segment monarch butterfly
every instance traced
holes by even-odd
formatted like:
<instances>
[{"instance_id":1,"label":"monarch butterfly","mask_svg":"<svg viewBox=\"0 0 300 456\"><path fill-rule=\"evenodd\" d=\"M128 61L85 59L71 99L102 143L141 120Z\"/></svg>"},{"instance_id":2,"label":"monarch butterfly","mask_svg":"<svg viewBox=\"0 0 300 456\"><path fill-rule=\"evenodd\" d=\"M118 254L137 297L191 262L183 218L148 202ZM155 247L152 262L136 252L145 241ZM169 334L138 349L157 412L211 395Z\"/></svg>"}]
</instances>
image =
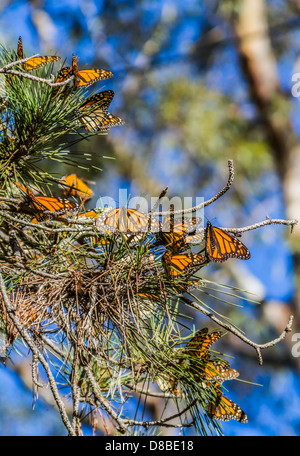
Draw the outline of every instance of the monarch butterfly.
<instances>
[{"instance_id":1,"label":"monarch butterfly","mask_svg":"<svg viewBox=\"0 0 300 456\"><path fill-rule=\"evenodd\" d=\"M230 367L230 363L225 360L217 359L206 363L203 369L203 376L209 381L213 381L218 383L222 383L227 380L231 380L239 376L239 372L236 370Z\"/></svg>"},{"instance_id":2,"label":"monarch butterfly","mask_svg":"<svg viewBox=\"0 0 300 456\"><path fill-rule=\"evenodd\" d=\"M231 400L224 396L222 392L222 387L217 383L214 387L216 395L216 400L210 400L208 404L208 414L211 419L226 421L233 419L242 423L248 423L248 418L244 411L235 403Z\"/></svg>"},{"instance_id":3,"label":"monarch butterfly","mask_svg":"<svg viewBox=\"0 0 300 456\"><path fill-rule=\"evenodd\" d=\"M192 356L196 358L201 358L207 355L207 351L213 343L221 337L222 333L219 331L215 331L209 334L208 333L208 328L203 328L195 334L191 340L187 344L185 348L185 352L188 352Z\"/></svg>"},{"instance_id":4,"label":"monarch butterfly","mask_svg":"<svg viewBox=\"0 0 300 456\"><path fill-rule=\"evenodd\" d=\"M73 210L77 208L77 203L61 198L45 196L35 196L29 189L24 187L18 183L19 187L26 196L25 203L25 207L31 208L34 212L37 221L42 220L45 218L44 212L51 212L60 213L64 212L68 210Z\"/></svg>"},{"instance_id":5,"label":"monarch butterfly","mask_svg":"<svg viewBox=\"0 0 300 456\"><path fill-rule=\"evenodd\" d=\"M61 58L57 56L43 56L41 57L37 56L39 57L34 57L30 58L27 62L22 63L22 68L27 70L28 71L36 70L42 67L48 63L56 61L59 61ZM23 50L22 40L21 35L18 40L17 55L20 60L24 59Z\"/></svg>"},{"instance_id":6,"label":"monarch butterfly","mask_svg":"<svg viewBox=\"0 0 300 456\"><path fill-rule=\"evenodd\" d=\"M173 253L177 253L183 248L187 246L192 237L191 234L195 233L197 227L201 221L201 218L185 219L180 218L174 219L171 214L171 217L166 217L163 222L161 228L160 236L162 244L169 250ZM196 243L201 241L203 237L203 233L198 233L193 236L193 242Z\"/></svg>"},{"instance_id":7,"label":"monarch butterfly","mask_svg":"<svg viewBox=\"0 0 300 456\"><path fill-rule=\"evenodd\" d=\"M57 74L56 78L55 83L60 83L68 80L72 75L72 71L71 67L67 66L62 68L61 69ZM61 92L61 98L65 98L68 92L70 92L70 88L65 86L57 86L52 88L52 96L51 100L53 100L56 96L58 94L59 90L63 88Z\"/></svg>"},{"instance_id":8,"label":"monarch butterfly","mask_svg":"<svg viewBox=\"0 0 300 456\"><path fill-rule=\"evenodd\" d=\"M114 232L121 232L135 234L135 233L148 232L151 228L155 222L155 220L153 220L145 213L140 212L135 209L127 208L124 206L119 207L121 208L116 208L103 212L99 218L99 225Z\"/></svg>"},{"instance_id":9,"label":"monarch butterfly","mask_svg":"<svg viewBox=\"0 0 300 456\"><path fill-rule=\"evenodd\" d=\"M246 246L242 242L232 235L217 227L212 226L210 222L207 222L206 231L206 253L209 259L214 262L222 262L230 258L237 258L241 259L246 260L250 258L250 253Z\"/></svg>"},{"instance_id":10,"label":"monarch butterfly","mask_svg":"<svg viewBox=\"0 0 300 456\"><path fill-rule=\"evenodd\" d=\"M90 69L78 70L77 62L78 58L77 59L73 53L72 56L72 74L75 75L73 88L76 89L84 86L88 86L99 80L109 79L113 77L113 73L111 71L103 69Z\"/></svg>"},{"instance_id":11,"label":"monarch butterfly","mask_svg":"<svg viewBox=\"0 0 300 456\"><path fill-rule=\"evenodd\" d=\"M79 111L79 116L81 111L87 113L82 116L78 118L86 130L93 132L99 131L106 132L113 126L123 125L124 121L120 118L115 116L108 112L108 108L114 96L114 92L111 89L106 91L100 92L90 97L80 106Z\"/></svg>"},{"instance_id":12,"label":"monarch butterfly","mask_svg":"<svg viewBox=\"0 0 300 456\"><path fill-rule=\"evenodd\" d=\"M187 352L194 358L202 358L205 363L200 374L201 378L205 377L208 381L214 381L221 383L226 380L230 380L239 376L239 372L231 368L229 363L225 360L219 359L210 360L211 355L207 352L211 345L221 337L222 333L219 331L215 331L209 334L207 328L203 328L202 330L198 331L194 337L189 341L185 348L185 352ZM198 364L196 368L198 371ZM193 364L192 360L190 364Z\"/></svg>"},{"instance_id":13,"label":"monarch butterfly","mask_svg":"<svg viewBox=\"0 0 300 456\"><path fill-rule=\"evenodd\" d=\"M166 273L168 277L176 277L184 273L187 273L192 267L201 266L206 262L206 258L199 254L192 254L194 253L185 254L171 255L167 250L162 258L164 268Z\"/></svg>"},{"instance_id":14,"label":"monarch butterfly","mask_svg":"<svg viewBox=\"0 0 300 456\"><path fill-rule=\"evenodd\" d=\"M71 174L66 176L61 179L60 183L63 189L63 194L66 198L67 197L71 195L77 197L78 197L83 201L85 201L91 198L94 194L92 190L84 183L82 179L78 178L75 174Z\"/></svg>"},{"instance_id":15,"label":"monarch butterfly","mask_svg":"<svg viewBox=\"0 0 300 456\"><path fill-rule=\"evenodd\" d=\"M204 365L200 373L199 372L194 376L198 381L205 380L211 384L212 384L216 395L216 400L209 400L208 407L208 414L213 419L228 421L233 419L245 423L249 420L246 415L240 407L222 394L222 388L220 384L227 380L233 379L239 377L239 372L231 368L228 362L220 359L210 360L210 354L207 352L209 348L214 342L220 338L222 333L219 331L215 331L209 334L207 328L203 328L189 341L184 350L196 358L200 358L204 361ZM190 361L192 365L192 370L199 370L198 365L197 367Z\"/></svg>"}]
</instances>

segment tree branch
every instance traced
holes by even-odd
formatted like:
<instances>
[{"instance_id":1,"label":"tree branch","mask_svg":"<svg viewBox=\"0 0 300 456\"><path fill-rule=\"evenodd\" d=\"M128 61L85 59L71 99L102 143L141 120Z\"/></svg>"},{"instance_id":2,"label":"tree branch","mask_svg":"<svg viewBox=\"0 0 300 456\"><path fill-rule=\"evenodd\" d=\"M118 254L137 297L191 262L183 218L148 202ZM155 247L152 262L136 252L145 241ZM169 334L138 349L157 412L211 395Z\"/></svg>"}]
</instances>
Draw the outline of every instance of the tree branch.
<instances>
[{"instance_id":1,"label":"tree branch","mask_svg":"<svg viewBox=\"0 0 300 456\"><path fill-rule=\"evenodd\" d=\"M273 340L263 344L259 344L253 341L246 337L243 333L233 326L229 324L224 322L217 317L210 311L196 302L189 299L185 297L180 298L189 305L195 309L200 311L207 316L213 321L236 336L244 342L249 345L253 347L256 351L258 356L259 364L262 365L263 361L261 353L261 350L267 348L271 347L277 344L285 338L287 333L291 331L293 321L294 317L291 315L287 324L285 328L279 337Z\"/></svg>"},{"instance_id":2,"label":"tree branch","mask_svg":"<svg viewBox=\"0 0 300 456\"><path fill-rule=\"evenodd\" d=\"M224 187L214 196L208 200L198 205L191 208L180 210L175 211L171 212L172 211L153 212L151 216L164 216L172 214L173 215L192 213L204 208L205 207L211 204L225 194L230 188L233 182L234 178L234 169L233 160L228 160L229 175L228 180Z\"/></svg>"},{"instance_id":3,"label":"tree branch","mask_svg":"<svg viewBox=\"0 0 300 456\"><path fill-rule=\"evenodd\" d=\"M37 347L32 337L27 330L23 328L23 326L20 321L16 314L16 309L12 305L9 299L6 288L4 280L0 269L0 289L2 293L3 299L5 305L6 311L10 318L13 322L20 335L24 340L27 344L29 348L32 352L35 360L39 360L45 371L48 378L50 387L57 406L61 416L62 420L68 431L70 436L75 436L75 432L69 421L64 405L59 394L57 386L51 370L46 360Z\"/></svg>"}]
</instances>

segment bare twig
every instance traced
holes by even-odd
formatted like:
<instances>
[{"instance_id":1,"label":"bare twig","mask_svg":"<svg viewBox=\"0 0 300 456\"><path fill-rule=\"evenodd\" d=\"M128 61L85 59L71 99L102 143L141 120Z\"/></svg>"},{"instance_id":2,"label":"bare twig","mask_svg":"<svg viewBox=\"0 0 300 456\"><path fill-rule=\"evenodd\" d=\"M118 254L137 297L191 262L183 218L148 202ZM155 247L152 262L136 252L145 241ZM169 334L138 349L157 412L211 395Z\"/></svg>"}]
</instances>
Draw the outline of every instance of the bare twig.
<instances>
[{"instance_id":1,"label":"bare twig","mask_svg":"<svg viewBox=\"0 0 300 456\"><path fill-rule=\"evenodd\" d=\"M152 208L149 212L150 213L154 213L156 210L159 204L161 199L165 196L168 190L168 187L167 187L163 189L158 198L156 202Z\"/></svg>"},{"instance_id":2,"label":"bare twig","mask_svg":"<svg viewBox=\"0 0 300 456\"><path fill-rule=\"evenodd\" d=\"M181 210L173 211L175 212L167 211L159 212L155 212L151 215L156 216L164 216L172 214L172 215L192 213L204 208L205 207L211 204L218 199L227 192L230 188L233 182L234 178L234 171L233 160L228 160L229 175L228 180L225 186L213 197L208 200L203 202L198 205L191 208Z\"/></svg>"},{"instance_id":3,"label":"bare twig","mask_svg":"<svg viewBox=\"0 0 300 456\"><path fill-rule=\"evenodd\" d=\"M15 75L16 76L25 78L42 83L48 85L52 87L57 87L66 85L71 82L74 78L74 75L70 76L71 77L61 82L55 83L54 81L54 77L52 74L50 79L41 78L28 73L16 70L12 70L11 68L20 64L25 63L32 58L39 56L39 54L36 54L32 56L27 58L21 59L6 65L4 67L0 68L0 73Z\"/></svg>"},{"instance_id":4,"label":"bare twig","mask_svg":"<svg viewBox=\"0 0 300 456\"><path fill-rule=\"evenodd\" d=\"M38 358L36 354L37 353L33 353L32 360L32 380L36 388L37 387L43 388L44 386L43 384L38 381L38 376L37 378L38 370Z\"/></svg>"},{"instance_id":5,"label":"bare twig","mask_svg":"<svg viewBox=\"0 0 300 456\"><path fill-rule=\"evenodd\" d=\"M76 435L80 435L80 432L79 423L80 425L79 407L80 390L78 387L78 353L75 345L74 350L74 354L72 366L71 385L72 396L73 412L72 426L75 429Z\"/></svg>"},{"instance_id":6,"label":"bare twig","mask_svg":"<svg viewBox=\"0 0 300 456\"><path fill-rule=\"evenodd\" d=\"M69 84L74 78L73 74L70 78L69 78L61 82L52 82L54 81L54 77L52 74L50 79L41 78L31 74L15 70L9 70L2 73L14 75L20 77L26 78L31 80L34 81L45 84L51 87L58 87L63 86ZM1 70L0 68L0 72L1 74Z\"/></svg>"},{"instance_id":7,"label":"bare twig","mask_svg":"<svg viewBox=\"0 0 300 456\"><path fill-rule=\"evenodd\" d=\"M294 219L295 220L274 219L271 219L268 217L266 217L266 220L261 222L256 223L242 228L223 228L222 226L222 230L237 234L248 231L256 229L260 227L269 225L274 224L278 224L287 225L291 226L291 230L293 229L294 225L298 224L298 220Z\"/></svg>"},{"instance_id":8,"label":"bare twig","mask_svg":"<svg viewBox=\"0 0 300 456\"><path fill-rule=\"evenodd\" d=\"M177 413L168 417L164 419L153 421L145 421L127 420L123 420L125 425L132 426L136 426L134 425L141 426L148 428L146 427L152 426L177 427L189 427L194 425L194 423L192 422L188 424L184 425L182 423L178 424L167 424L169 420L170 421L181 416L191 409L196 403L198 399L196 399L193 401L183 409Z\"/></svg>"}]
</instances>

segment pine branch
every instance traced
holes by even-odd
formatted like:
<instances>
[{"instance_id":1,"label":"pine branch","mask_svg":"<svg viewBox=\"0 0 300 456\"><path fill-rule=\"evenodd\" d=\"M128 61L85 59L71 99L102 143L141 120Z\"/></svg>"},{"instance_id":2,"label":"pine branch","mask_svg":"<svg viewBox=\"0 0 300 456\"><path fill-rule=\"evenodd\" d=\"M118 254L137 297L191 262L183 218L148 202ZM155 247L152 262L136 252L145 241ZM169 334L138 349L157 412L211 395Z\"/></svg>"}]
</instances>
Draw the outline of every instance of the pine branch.
<instances>
[{"instance_id":1,"label":"pine branch","mask_svg":"<svg viewBox=\"0 0 300 456\"><path fill-rule=\"evenodd\" d=\"M7 292L5 284L2 273L0 270L0 288L7 313L17 329L22 338L25 340L33 355L35 360L39 360L45 371L48 378L50 387L57 406L61 416L63 422L70 435L75 435L74 430L70 424L64 405L62 401L54 378L51 370L46 360L37 347L33 339L28 332L23 326L19 320L16 314L16 310L11 304Z\"/></svg>"}]
</instances>

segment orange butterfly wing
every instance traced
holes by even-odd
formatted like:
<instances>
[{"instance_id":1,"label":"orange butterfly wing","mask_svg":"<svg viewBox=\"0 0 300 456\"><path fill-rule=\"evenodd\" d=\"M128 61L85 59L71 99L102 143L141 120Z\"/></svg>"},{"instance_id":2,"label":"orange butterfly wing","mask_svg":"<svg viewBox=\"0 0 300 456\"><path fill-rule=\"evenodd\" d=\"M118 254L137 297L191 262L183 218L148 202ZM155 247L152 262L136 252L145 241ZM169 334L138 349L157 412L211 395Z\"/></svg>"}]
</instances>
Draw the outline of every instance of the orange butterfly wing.
<instances>
[{"instance_id":1,"label":"orange butterfly wing","mask_svg":"<svg viewBox=\"0 0 300 456\"><path fill-rule=\"evenodd\" d=\"M246 260L250 258L250 253L246 246L242 242L232 235L217 227L212 226L210 222L207 222L206 233L206 253L209 259L214 262L222 262L230 258L237 258L241 259Z\"/></svg>"},{"instance_id":2,"label":"orange butterfly wing","mask_svg":"<svg viewBox=\"0 0 300 456\"><path fill-rule=\"evenodd\" d=\"M208 408L208 414L211 419L226 421L233 419L242 423L248 423L248 418L244 411L234 402L223 395L221 386L216 384L215 388L216 396L216 400L209 401Z\"/></svg>"},{"instance_id":3,"label":"orange butterfly wing","mask_svg":"<svg viewBox=\"0 0 300 456\"><path fill-rule=\"evenodd\" d=\"M190 272L191 268L203 266L206 262L206 258L199 254L192 254L194 253L185 254L171 255L167 250L162 258L164 268L167 276L172 277L176 277L182 274Z\"/></svg>"},{"instance_id":4,"label":"orange butterfly wing","mask_svg":"<svg viewBox=\"0 0 300 456\"><path fill-rule=\"evenodd\" d=\"M195 335L187 344L184 350L189 353L196 358L201 358L206 355L208 350L212 344L220 338L222 334L220 331L215 331L209 334L208 333L208 328L203 328L202 330L198 331Z\"/></svg>"},{"instance_id":5,"label":"orange butterfly wing","mask_svg":"<svg viewBox=\"0 0 300 456\"><path fill-rule=\"evenodd\" d=\"M36 202L43 210L43 211L58 212L75 209L77 206L76 202L69 201L65 199L57 197L41 196L34 196L34 198L33 202L36 206Z\"/></svg>"},{"instance_id":6,"label":"orange butterfly wing","mask_svg":"<svg viewBox=\"0 0 300 456\"><path fill-rule=\"evenodd\" d=\"M61 58L57 56L43 56L39 57L35 57L31 58L26 62L22 63L22 67L28 71L32 71L41 68L47 64L52 62L59 61Z\"/></svg>"},{"instance_id":7,"label":"orange butterfly wing","mask_svg":"<svg viewBox=\"0 0 300 456\"><path fill-rule=\"evenodd\" d=\"M80 214L79 216L82 217L94 218L96 219L102 214L93 210L90 211L88 211Z\"/></svg>"},{"instance_id":8,"label":"orange butterfly wing","mask_svg":"<svg viewBox=\"0 0 300 456\"><path fill-rule=\"evenodd\" d=\"M239 376L239 372L236 370L230 367L230 365L227 361L219 359L219 360L208 361L204 367L203 373L208 381L214 381L218 383L222 383L227 380L231 380Z\"/></svg>"},{"instance_id":9,"label":"orange butterfly wing","mask_svg":"<svg viewBox=\"0 0 300 456\"><path fill-rule=\"evenodd\" d=\"M17 54L19 59L22 60L24 58L23 54L23 50L22 39L20 35L18 41Z\"/></svg>"},{"instance_id":10,"label":"orange butterfly wing","mask_svg":"<svg viewBox=\"0 0 300 456\"><path fill-rule=\"evenodd\" d=\"M25 202L25 206L30 207L34 212L35 216L37 220L43 220L46 215L44 212L58 212L56 213L64 212L68 210L73 210L77 208L77 203L61 198L57 197L39 196L35 196L30 189L26 188L21 184L17 182L17 184L26 197Z\"/></svg>"},{"instance_id":11,"label":"orange butterfly wing","mask_svg":"<svg viewBox=\"0 0 300 456\"><path fill-rule=\"evenodd\" d=\"M63 194L65 197L69 197L71 195L77 197L78 197L83 201L85 201L91 198L94 194L94 192L79 178L74 174L64 176L60 182L60 183L63 189Z\"/></svg>"},{"instance_id":12,"label":"orange butterfly wing","mask_svg":"<svg viewBox=\"0 0 300 456\"><path fill-rule=\"evenodd\" d=\"M71 67L66 66L68 67L63 67L57 74L56 78L55 83L61 83L68 80L72 75L72 71ZM57 95L60 90L61 90L60 94L62 98L65 98L70 89L67 84L65 85L64 85L53 87L51 100L53 100Z\"/></svg>"},{"instance_id":13,"label":"orange butterfly wing","mask_svg":"<svg viewBox=\"0 0 300 456\"><path fill-rule=\"evenodd\" d=\"M104 110L102 111L107 111L108 108L114 96L114 91L110 90L105 90L107 91L102 91L97 93L92 96L87 98L84 103L80 106L79 110L83 110L89 106L97 108L101 108Z\"/></svg>"},{"instance_id":14,"label":"orange butterfly wing","mask_svg":"<svg viewBox=\"0 0 300 456\"><path fill-rule=\"evenodd\" d=\"M78 70L77 62L78 58L77 59L73 53L72 58L72 71L75 77L74 82L74 88L76 89L81 87L88 86L92 84L97 81L107 79L113 77L113 73L111 71L103 69L90 69Z\"/></svg>"},{"instance_id":15,"label":"orange butterfly wing","mask_svg":"<svg viewBox=\"0 0 300 456\"><path fill-rule=\"evenodd\" d=\"M85 129L91 132L95 132L99 131L106 132L108 131L110 127L121 125L125 123L121 118L115 116L108 112L108 108L113 98L114 93L111 89L106 91L100 92L90 97L83 103L79 109L79 112L87 112L83 115L78 117Z\"/></svg>"},{"instance_id":16,"label":"orange butterfly wing","mask_svg":"<svg viewBox=\"0 0 300 456\"><path fill-rule=\"evenodd\" d=\"M97 126L96 127L96 131L108 132L111 127L117 126L124 125L125 121L119 117L116 116L108 112L109 113L103 114L102 110L99 110L94 113L95 114ZM100 126L99 123L99 119L101 119Z\"/></svg>"},{"instance_id":17,"label":"orange butterfly wing","mask_svg":"<svg viewBox=\"0 0 300 456\"><path fill-rule=\"evenodd\" d=\"M108 229L114 232L122 232L135 234L136 233L147 232L149 228L149 219L148 215L139 211L122 206L119 208L115 208L111 210L105 212L101 215L101 219L99 224Z\"/></svg>"},{"instance_id":18,"label":"orange butterfly wing","mask_svg":"<svg viewBox=\"0 0 300 456\"><path fill-rule=\"evenodd\" d=\"M169 250L173 253L177 253L186 246L189 235L195 233L198 225L201 220L200 218L194 219L188 219L184 220L181 218L174 219L172 216L164 219L161 229L160 236L163 245Z\"/></svg>"}]
</instances>

